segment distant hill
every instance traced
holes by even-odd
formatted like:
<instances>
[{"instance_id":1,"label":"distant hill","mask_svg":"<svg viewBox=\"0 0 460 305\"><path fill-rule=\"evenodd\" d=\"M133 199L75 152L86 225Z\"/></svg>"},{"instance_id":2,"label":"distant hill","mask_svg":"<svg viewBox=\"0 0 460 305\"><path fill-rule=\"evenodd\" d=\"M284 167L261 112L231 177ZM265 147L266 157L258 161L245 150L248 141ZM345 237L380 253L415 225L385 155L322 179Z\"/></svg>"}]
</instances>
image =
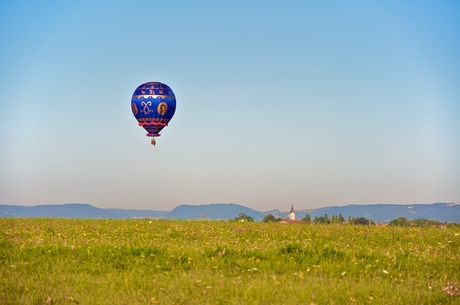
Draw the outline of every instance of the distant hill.
<instances>
[{"instance_id":1,"label":"distant hill","mask_svg":"<svg viewBox=\"0 0 460 305\"><path fill-rule=\"evenodd\" d=\"M71 204L47 205L30 206L8 205L0 205L0 217L29 217L54 218L109 219L152 218L181 219L233 219L242 213L252 217L256 221L260 221L269 213L281 218L288 217L289 212L276 210L262 212L237 204L225 204L221 203L201 205L180 205L170 211L99 208L86 204ZM350 217L363 217L378 222L388 222L399 217L410 219L428 219L443 222L455 222L460 223L460 204L446 203L436 203L432 204L415 204L411 205L381 204L353 205L325 207L316 209L304 210L296 210L296 218L300 219L309 213L312 218L322 216L342 215L346 219Z\"/></svg>"},{"instance_id":2,"label":"distant hill","mask_svg":"<svg viewBox=\"0 0 460 305\"><path fill-rule=\"evenodd\" d=\"M229 204L219 204L197 205L182 205L178 206L166 214L166 218L177 219L201 219L205 218L212 219L233 219L238 216L238 214L242 213L248 216L250 216L256 220L263 219L267 213L262 212L254 210L250 208L236 204L233 203Z\"/></svg>"},{"instance_id":3,"label":"distant hill","mask_svg":"<svg viewBox=\"0 0 460 305\"><path fill-rule=\"evenodd\" d=\"M142 210L126 209L118 209L112 208L104 209L95 207L88 204L83 204L74 203L70 204L48 205L29 206L7 205L0 205L0 217L28 217L35 218L33 217L50 218L77 218L86 219L101 218L105 219L110 218L118 219L129 218L136 218L153 217L157 218L162 217L168 212L166 211Z\"/></svg>"},{"instance_id":4,"label":"distant hill","mask_svg":"<svg viewBox=\"0 0 460 305\"><path fill-rule=\"evenodd\" d=\"M429 219L444 222L460 222L460 204L446 203L435 203L433 204L417 204L407 205L385 204L352 205L327 207L310 210L301 210L295 213L297 218L303 218L306 214L310 214L312 219L316 216L324 216L326 213L328 216L337 215L342 215L346 220L349 216L354 217L364 217L372 220L376 222L388 222L399 217L403 217L407 219Z\"/></svg>"}]
</instances>

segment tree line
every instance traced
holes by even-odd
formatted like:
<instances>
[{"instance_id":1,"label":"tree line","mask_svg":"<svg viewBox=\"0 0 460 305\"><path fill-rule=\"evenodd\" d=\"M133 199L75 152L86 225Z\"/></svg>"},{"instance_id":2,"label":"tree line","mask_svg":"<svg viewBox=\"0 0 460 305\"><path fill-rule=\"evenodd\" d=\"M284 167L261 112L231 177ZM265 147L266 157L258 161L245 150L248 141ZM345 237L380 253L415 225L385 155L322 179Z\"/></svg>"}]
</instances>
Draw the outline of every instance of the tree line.
<instances>
[{"instance_id":1,"label":"tree line","mask_svg":"<svg viewBox=\"0 0 460 305\"><path fill-rule=\"evenodd\" d=\"M375 224L372 220L364 218L365 217L353 217L349 216L347 220L340 214L338 215L332 215L330 218L327 214L327 213L323 216L315 216L313 220L312 221L311 216L310 214L306 214L304 218L302 218L303 221L307 223L322 224L342 224L363 225L375 225Z\"/></svg>"},{"instance_id":2,"label":"tree line","mask_svg":"<svg viewBox=\"0 0 460 305\"><path fill-rule=\"evenodd\" d=\"M301 219L303 223L310 224L337 224L341 225L345 224L356 225L368 225L370 226L375 225L375 222L371 220L364 217L353 217L349 216L346 220L341 214L337 215L332 215L330 218L327 213L323 216L316 216L312 219L311 215L307 214ZM389 226L414 226L419 227L438 226L448 226L446 227L455 226L460 226L460 224L452 223L447 224L447 223L440 222L433 220L421 219L409 220L403 217L398 218L393 220L388 223ZM250 216L241 213L232 221L243 222L254 222L254 218ZM276 218L271 214L267 214L261 222L279 222L283 220L282 218Z\"/></svg>"},{"instance_id":3,"label":"tree line","mask_svg":"<svg viewBox=\"0 0 460 305\"><path fill-rule=\"evenodd\" d=\"M313 223L316 224L342 224L363 225L375 225L374 221L367 219L363 217L357 217L359 218L349 216L347 220L340 214L338 215L332 215L330 218L327 213L323 216L316 216L312 219L311 214L306 214L304 218L302 218L302 222L309 224ZM264 217L263 222L278 222L284 220L280 218L275 218L272 214L269 214Z\"/></svg>"}]
</instances>

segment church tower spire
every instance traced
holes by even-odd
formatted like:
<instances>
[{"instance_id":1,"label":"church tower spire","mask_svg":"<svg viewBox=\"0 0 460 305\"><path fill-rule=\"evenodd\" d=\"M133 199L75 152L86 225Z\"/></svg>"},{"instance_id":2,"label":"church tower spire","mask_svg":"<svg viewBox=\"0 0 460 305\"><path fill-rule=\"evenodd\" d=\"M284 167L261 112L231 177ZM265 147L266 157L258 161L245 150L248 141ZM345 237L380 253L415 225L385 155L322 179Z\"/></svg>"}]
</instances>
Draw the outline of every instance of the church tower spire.
<instances>
[{"instance_id":1,"label":"church tower spire","mask_svg":"<svg viewBox=\"0 0 460 305\"><path fill-rule=\"evenodd\" d=\"M289 216L290 220L295 220L295 212L292 204L291 207L291 208Z\"/></svg>"}]
</instances>

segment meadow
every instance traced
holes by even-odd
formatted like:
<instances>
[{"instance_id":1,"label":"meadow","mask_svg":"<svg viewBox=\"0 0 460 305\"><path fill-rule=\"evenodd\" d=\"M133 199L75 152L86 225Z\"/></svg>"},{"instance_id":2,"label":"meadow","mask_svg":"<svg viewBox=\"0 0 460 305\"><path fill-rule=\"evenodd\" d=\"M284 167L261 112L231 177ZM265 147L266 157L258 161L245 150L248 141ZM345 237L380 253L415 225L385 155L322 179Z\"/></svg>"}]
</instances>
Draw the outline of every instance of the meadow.
<instances>
[{"instance_id":1,"label":"meadow","mask_svg":"<svg viewBox=\"0 0 460 305\"><path fill-rule=\"evenodd\" d=\"M0 218L0 304L460 304L460 228L355 226L351 225L321 225L204 221L140 220L92 220Z\"/></svg>"}]
</instances>

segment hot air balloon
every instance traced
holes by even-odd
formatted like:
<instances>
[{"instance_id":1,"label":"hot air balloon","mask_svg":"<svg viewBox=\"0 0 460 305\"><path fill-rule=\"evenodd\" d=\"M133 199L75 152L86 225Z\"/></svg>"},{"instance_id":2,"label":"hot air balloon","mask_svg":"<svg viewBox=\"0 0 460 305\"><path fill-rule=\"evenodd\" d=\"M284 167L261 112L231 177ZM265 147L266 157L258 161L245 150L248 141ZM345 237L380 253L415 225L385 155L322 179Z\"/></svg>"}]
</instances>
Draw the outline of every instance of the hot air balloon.
<instances>
[{"instance_id":1,"label":"hot air balloon","mask_svg":"<svg viewBox=\"0 0 460 305\"><path fill-rule=\"evenodd\" d=\"M160 132L168 123L174 115L176 107L176 101L175 96L171 88L166 84L159 82L147 82L137 87L133 94L131 101L131 107L134 115L138 122L138 125L143 127L148 132L145 136L152 137L151 144L155 145L155 137L160 137Z\"/></svg>"}]
</instances>

